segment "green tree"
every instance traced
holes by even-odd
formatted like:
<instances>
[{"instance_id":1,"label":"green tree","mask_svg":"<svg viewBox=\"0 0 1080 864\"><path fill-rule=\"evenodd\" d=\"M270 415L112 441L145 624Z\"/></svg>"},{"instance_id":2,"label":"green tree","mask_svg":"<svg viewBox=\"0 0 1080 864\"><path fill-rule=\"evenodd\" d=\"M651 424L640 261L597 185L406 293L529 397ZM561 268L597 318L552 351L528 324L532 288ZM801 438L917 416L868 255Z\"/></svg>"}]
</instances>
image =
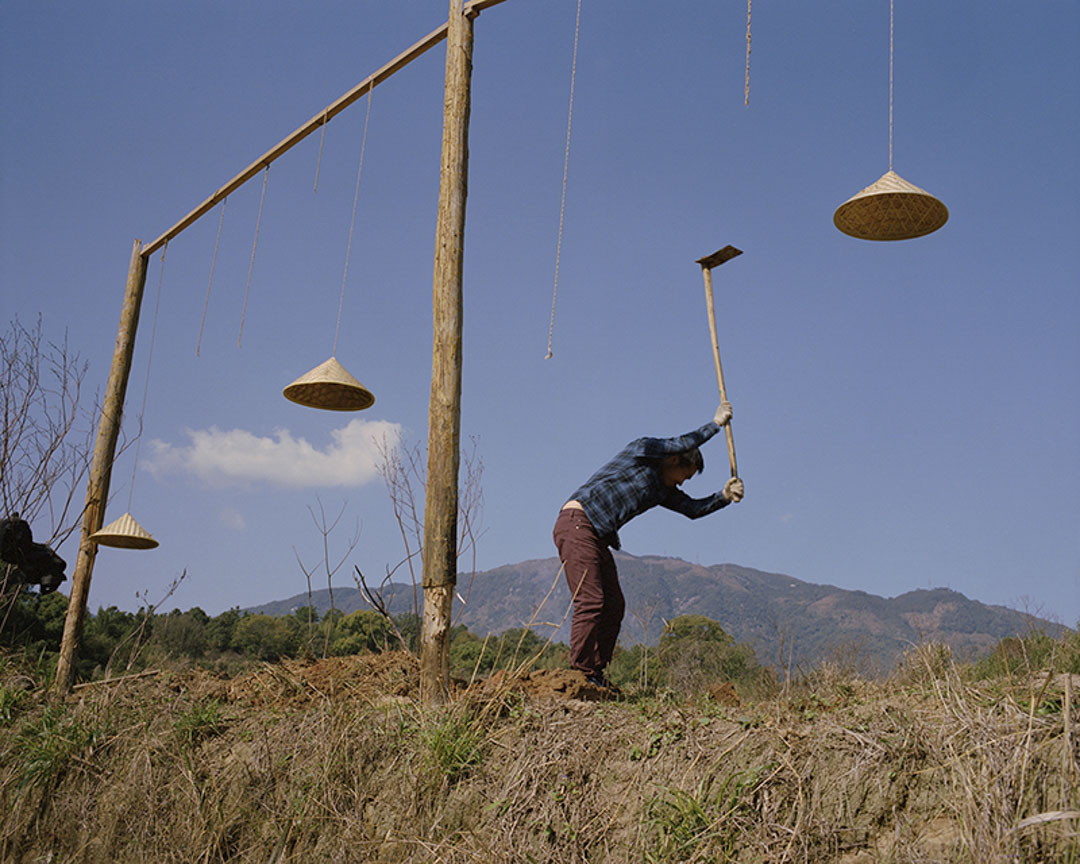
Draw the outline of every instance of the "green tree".
<instances>
[{"instance_id":1,"label":"green tree","mask_svg":"<svg viewBox=\"0 0 1080 864\"><path fill-rule=\"evenodd\" d=\"M150 623L145 620L145 612L141 615L121 610L114 606L99 608L96 614L86 618L78 662L79 677L91 677L97 671L127 667L135 644L140 635L145 637L150 629Z\"/></svg>"},{"instance_id":2,"label":"green tree","mask_svg":"<svg viewBox=\"0 0 1080 864\"><path fill-rule=\"evenodd\" d=\"M526 665L534 669L552 668L566 666L568 662L568 648L560 643L547 644L545 639L530 629L522 628L511 628L498 635L483 639L461 626L451 629L450 664L452 675L468 680L474 673L483 676L499 669L515 669Z\"/></svg>"},{"instance_id":3,"label":"green tree","mask_svg":"<svg viewBox=\"0 0 1080 864\"><path fill-rule=\"evenodd\" d=\"M420 620L418 615L411 613L402 613L392 618L409 650L415 653L419 651L420 641Z\"/></svg>"},{"instance_id":4,"label":"green tree","mask_svg":"<svg viewBox=\"0 0 1080 864\"><path fill-rule=\"evenodd\" d=\"M208 629L209 617L200 607L195 607L185 612L175 609L167 615L155 616L153 642L164 654L174 657L186 657L192 659L199 659L204 655L209 642Z\"/></svg>"},{"instance_id":5,"label":"green tree","mask_svg":"<svg viewBox=\"0 0 1080 864\"><path fill-rule=\"evenodd\" d=\"M658 682L685 697L692 697L701 693L711 683L730 681L740 688L745 689L765 683L771 679L771 673L759 664L751 646L736 642L717 622L701 615L686 615L671 619L662 633L656 656Z\"/></svg>"},{"instance_id":6,"label":"green tree","mask_svg":"<svg viewBox=\"0 0 1080 864\"><path fill-rule=\"evenodd\" d=\"M522 628L512 628L503 632L499 637L499 660L495 663L496 668L509 668L511 664L519 665L530 661L534 668L549 668L557 662L557 645L546 645L546 639L530 629Z\"/></svg>"},{"instance_id":7,"label":"green tree","mask_svg":"<svg viewBox=\"0 0 1080 864\"><path fill-rule=\"evenodd\" d=\"M238 608L232 608L212 618L207 624L207 650L220 654L234 648L234 636L236 627L241 618L241 614Z\"/></svg>"},{"instance_id":8,"label":"green tree","mask_svg":"<svg viewBox=\"0 0 1080 864\"><path fill-rule=\"evenodd\" d=\"M1001 639L990 653L971 665L968 673L976 680L1018 675L1027 677L1039 671L1050 670L1061 671L1073 674L1080 672L1080 625L1077 630L1064 632L1057 637L1049 635L1042 629L1033 630L1022 636L1012 636Z\"/></svg>"},{"instance_id":9,"label":"green tree","mask_svg":"<svg viewBox=\"0 0 1080 864\"><path fill-rule=\"evenodd\" d=\"M336 656L350 655L366 652L376 652L385 650L391 641L395 640L390 626L384 617L371 610L358 610L342 616L335 622L331 636L329 653Z\"/></svg>"},{"instance_id":10,"label":"green tree","mask_svg":"<svg viewBox=\"0 0 1080 864\"><path fill-rule=\"evenodd\" d=\"M468 680L475 674L485 675L491 671L495 655L495 646L493 640L485 647L484 640L472 633L463 625L451 629L451 641L449 653L449 663L452 677Z\"/></svg>"},{"instance_id":11,"label":"green tree","mask_svg":"<svg viewBox=\"0 0 1080 864\"><path fill-rule=\"evenodd\" d=\"M289 617L284 618L262 614L249 614L240 618L235 627L233 637L233 645L243 653L260 660L273 661L292 654L297 646L298 628L295 618Z\"/></svg>"},{"instance_id":12,"label":"green tree","mask_svg":"<svg viewBox=\"0 0 1080 864\"><path fill-rule=\"evenodd\" d=\"M300 655L311 657L315 656L323 643L318 642L318 634L324 632L319 628L320 616L317 610L313 606L306 605L294 608L292 615L298 626L298 641L297 650Z\"/></svg>"},{"instance_id":13,"label":"green tree","mask_svg":"<svg viewBox=\"0 0 1080 864\"><path fill-rule=\"evenodd\" d=\"M621 688L633 684L640 686L651 684L656 671L650 671L650 681L644 681L644 665L643 661L645 648L642 644L636 644L626 648L617 646L611 663L606 671L612 682Z\"/></svg>"},{"instance_id":14,"label":"green tree","mask_svg":"<svg viewBox=\"0 0 1080 864\"><path fill-rule=\"evenodd\" d=\"M68 598L57 592L42 597L35 593L19 592L18 594L5 596L0 611L0 620L7 615L6 625L0 628L0 644L24 648L32 653L57 652L61 641Z\"/></svg>"}]
</instances>

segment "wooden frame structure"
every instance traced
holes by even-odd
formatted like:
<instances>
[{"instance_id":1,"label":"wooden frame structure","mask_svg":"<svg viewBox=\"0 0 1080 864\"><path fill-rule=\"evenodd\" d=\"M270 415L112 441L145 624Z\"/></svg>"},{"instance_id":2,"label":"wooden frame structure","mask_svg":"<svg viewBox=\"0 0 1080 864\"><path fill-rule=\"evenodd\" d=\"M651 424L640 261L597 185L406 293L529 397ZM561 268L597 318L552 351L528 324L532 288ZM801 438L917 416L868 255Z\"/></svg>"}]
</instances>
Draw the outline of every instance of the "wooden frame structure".
<instances>
[{"instance_id":1,"label":"wooden frame structure","mask_svg":"<svg viewBox=\"0 0 1080 864\"><path fill-rule=\"evenodd\" d=\"M79 544L54 687L59 694L71 692L97 546L89 537L102 527L136 335L149 256L270 164L402 68L440 42L447 41L443 134L433 280L433 344L423 568L424 607L421 652L421 694L428 705L446 701L449 683L448 663L450 612L456 580L462 338L462 288L473 21L481 12L506 0L449 0L448 20L341 96L248 166L147 246L134 240L117 337L92 459Z\"/></svg>"}]
</instances>

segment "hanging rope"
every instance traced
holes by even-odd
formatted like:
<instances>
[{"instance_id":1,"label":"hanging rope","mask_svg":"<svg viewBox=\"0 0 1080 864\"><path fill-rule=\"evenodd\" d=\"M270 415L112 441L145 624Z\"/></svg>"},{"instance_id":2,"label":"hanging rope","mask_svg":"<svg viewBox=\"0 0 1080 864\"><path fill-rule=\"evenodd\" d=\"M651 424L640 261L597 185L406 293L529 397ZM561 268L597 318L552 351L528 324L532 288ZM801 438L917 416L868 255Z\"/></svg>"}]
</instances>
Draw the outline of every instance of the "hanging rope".
<instances>
[{"instance_id":1,"label":"hanging rope","mask_svg":"<svg viewBox=\"0 0 1080 864\"><path fill-rule=\"evenodd\" d=\"M891 171L893 167L893 94L894 78L893 74L894 38L894 0L890 0L890 42L889 65L889 170Z\"/></svg>"},{"instance_id":2,"label":"hanging rope","mask_svg":"<svg viewBox=\"0 0 1080 864\"><path fill-rule=\"evenodd\" d=\"M128 501L127 512L131 512L137 467L141 448L143 419L145 414L148 397L151 364L156 337L156 333L162 288L168 240L163 245L160 261L159 279L157 289L147 361L142 400L139 416L139 434L137 438Z\"/></svg>"},{"instance_id":3,"label":"hanging rope","mask_svg":"<svg viewBox=\"0 0 1080 864\"><path fill-rule=\"evenodd\" d=\"M255 257L261 222L261 218L271 165L267 164L265 168L264 177L260 199L252 251L244 297L237 346L241 346L243 332L246 315L246 309L252 276Z\"/></svg>"},{"instance_id":4,"label":"hanging rope","mask_svg":"<svg viewBox=\"0 0 1080 864\"><path fill-rule=\"evenodd\" d=\"M205 324L210 296L213 277L220 240L227 199L227 197L222 200L222 207L212 260L209 280L202 318L200 326L196 349L196 356L200 356L201 341Z\"/></svg>"},{"instance_id":5,"label":"hanging rope","mask_svg":"<svg viewBox=\"0 0 1080 864\"><path fill-rule=\"evenodd\" d=\"M343 277L339 302L339 306L333 346L332 356L336 356L343 306L344 295L351 252L351 247L362 171L371 109L372 89L369 89L367 103L355 189L347 245Z\"/></svg>"},{"instance_id":6,"label":"hanging rope","mask_svg":"<svg viewBox=\"0 0 1080 864\"><path fill-rule=\"evenodd\" d=\"M325 136L329 106L324 111L320 140L313 192L317 193L318 182L321 165L321 161Z\"/></svg>"},{"instance_id":7,"label":"hanging rope","mask_svg":"<svg viewBox=\"0 0 1080 864\"><path fill-rule=\"evenodd\" d=\"M747 17L746 42L746 58L745 79L744 102L745 107L749 105L750 81L750 66L751 44L751 14L752 0L748 0Z\"/></svg>"},{"instance_id":8,"label":"hanging rope","mask_svg":"<svg viewBox=\"0 0 1080 864\"><path fill-rule=\"evenodd\" d=\"M569 157L570 148L577 59L580 27L581 8L582 2L578 0L575 27L572 61L569 102L560 209L557 237L552 304L549 328L549 334L545 359L553 358L552 348L555 313L564 222Z\"/></svg>"}]
</instances>

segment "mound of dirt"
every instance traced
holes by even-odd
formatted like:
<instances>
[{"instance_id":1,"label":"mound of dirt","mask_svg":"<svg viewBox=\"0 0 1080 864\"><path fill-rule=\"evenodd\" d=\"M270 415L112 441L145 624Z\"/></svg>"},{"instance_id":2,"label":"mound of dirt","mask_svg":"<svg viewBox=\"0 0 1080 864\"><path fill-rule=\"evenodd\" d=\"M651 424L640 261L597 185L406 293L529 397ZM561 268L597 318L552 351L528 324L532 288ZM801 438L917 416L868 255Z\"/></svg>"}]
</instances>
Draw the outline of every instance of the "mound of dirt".
<instances>
[{"instance_id":1,"label":"mound of dirt","mask_svg":"<svg viewBox=\"0 0 1080 864\"><path fill-rule=\"evenodd\" d=\"M356 699L375 702L388 697L419 698L419 671L416 659L405 651L305 660L284 660L229 679L213 678L207 675L197 688L208 696L258 706L296 707L323 700Z\"/></svg>"},{"instance_id":2,"label":"mound of dirt","mask_svg":"<svg viewBox=\"0 0 1080 864\"><path fill-rule=\"evenodd\" d=\"M264 663L257 669L229 678L196 668L174 680L173 687L198 692L202 697L257 706L300 707L319 701L357 700L373 703L404 700L420 701L419 664L414 655L401 651L301 660L284 659L276 663ZM581 671L569 669L539 669L517 674L498 669L489 677L471 684L457 679L452 682L452 698L464 697L486 699L509 693L521 695L531 702L603 702L619 698L618 691L590 683ZM719 704L738 708L740 701L732 683L725 682L708 685L707 696Z\"/></svg>"},{"instance_id":3,"label":"mound of dirt","mask_svg":"<svg viewBox=\"0 0 1080 864\"><path fill-rule=\"evenodd\" d=\"M174 682L173 687L200 693L200 697L232 702L242 702L252 706L301 707L313 702L357 699L374 703L401 700L418 701L420 697L419 668L416 658L404 651L306 660L284 659L276 663L265 663L258 669L229 678L201 670L192 670ZM456 696L489 698L497 694L514 693L536 702L607 701L617 697L616 691L589 683L582 671L550 668L516 675L499 670L488 678L470 685L458 679L451 683Z\"/></svg>"},{"instance_id":4,"label":"mound of dirt","mask_svg":"<svg viewBox=\"0 0 1080 864\"><path fill-rule=\"evenodd\" d=\"M710 699L719 704L731 707L739 707L741 703L733 683L729 681L720 683L713 683L706 689Z\"/></svg>"},{"instance_id":5,"label":"mound of dirt","mask_svg":"<svg viewBox=\"0 0 1080 864\"><path fill-rule=\"evenodd\" d=\"M487 679L474 686L482 693L487 694L502 691L524 694L529 701L546 702L573 700L594 702L614 699L617 695L613 690L590 683L582 671L567 669L532 670L521 676L508 675L500 669Z\"/></svg>"}]
</instances>

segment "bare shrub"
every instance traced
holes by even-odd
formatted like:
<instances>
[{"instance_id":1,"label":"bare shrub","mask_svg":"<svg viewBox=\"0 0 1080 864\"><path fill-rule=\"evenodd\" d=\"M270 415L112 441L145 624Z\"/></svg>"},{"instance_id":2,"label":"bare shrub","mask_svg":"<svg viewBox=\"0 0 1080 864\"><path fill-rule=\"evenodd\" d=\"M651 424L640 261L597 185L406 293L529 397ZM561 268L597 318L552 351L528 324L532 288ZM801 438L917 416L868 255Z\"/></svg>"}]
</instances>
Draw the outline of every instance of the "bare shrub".
<instances>
[{"instance_id":1,"label":"bare shrub","mask_svg":"<svg viewBox=\"0 0 1080 864\"><path fill-rule=\"evenodd\" d=\"M362 591L373 609L385 615L393 600L394 577L402 567L407 568L412 592L411 614L416 622L412 630L419 634L421 610L420 588L421 580L416 563L423 560L424 518L422 499L426 485L426 462L424 450L420 444L401 441L395 444L385 440L379 443L379 470L389 495L404 549L405 556L394 565L388 565L377 589L361 576ZM471 448L461 454L465 480L459 485L458 508L458 557L471 556L470 578L463 593L457 592L463 606L467 604L475 571L477 542L480 536L483 502L482 484L483 463L479 456L477 440L472 437Z\"/></svg>"},{"instance_id":2,"label":"bare shrub","mask_svg":"<svg viewBox=\"0 0 1080 864\"><path fill-rule=\"evenodd\" d=\"M36 530L36 541L58 546L76 530L82 512L75 499L86 479L90 461L93 418L81 403L88 363L70 350L66 337L59 344L45 341L40 317L34 329L28 329L16 318L0 337L0 418L4 427L0 447L0 507L4 516L17 513Z\"/></svg>"},{"instance_id":3,"label":"bare shrub","mask_svg":"<svg viewBox=\"0 0 1080 864\"><path fill-rule=\"evenodd\" d=\"M76 500L89 471L93 425L92 415L81 403L88 363L70 350L66 338L60 343L47 342L42 335L41 317L31 330L15 318L0 336L0 421L3 425L0 440L0 518L14 515L29 523L37 541L56 548L77 529L82 511ZM1 632L25 586L12 583L14 568L8 564L0 566Z\"/></svg>"},{"instance_id":4,"label":"bare shrub","mask_svg":"<svg viewBox=\"0 0 1080 864\"><path fill-rule=\"evenodd\" d=\"M325 630L322 651L323 658L328 655L335 614L333 591L333 578L344 565L358 543L360 535L359 519L352 534L346 537L343 551L340 555L331 556L331 538L345 514L347 502L343 503L338 513L332 520L327 517L326 511L321 499L317 497L318 514L312 506L308 508L313 522L321 537L322 554L321 559L316 565L306 565L295 548L293 550L299 566L306 579L308 600L307 611L307 633L303 643L306 652L312 654L316 653L314 645L314 630L312 592L312 578L318 568L325 575L330 607Z\"/></svg>"}]
</instances>

